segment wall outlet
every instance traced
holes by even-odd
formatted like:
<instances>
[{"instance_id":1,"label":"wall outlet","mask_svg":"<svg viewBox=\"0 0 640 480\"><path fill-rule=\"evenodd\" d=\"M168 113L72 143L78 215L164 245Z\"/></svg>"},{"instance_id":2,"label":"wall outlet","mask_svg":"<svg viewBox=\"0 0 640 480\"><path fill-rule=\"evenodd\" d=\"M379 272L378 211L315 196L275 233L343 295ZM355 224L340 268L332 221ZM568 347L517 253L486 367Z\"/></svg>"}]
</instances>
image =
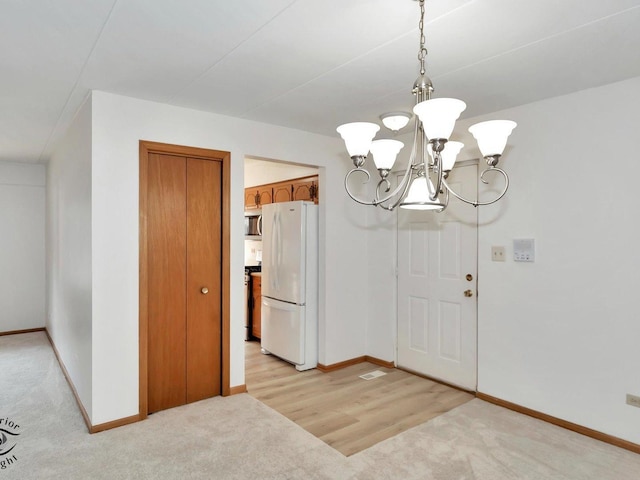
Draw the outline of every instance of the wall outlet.
<instances>
[{"instance_id":1,"label":"wall outlet","mask_svg":"<svg viewBox=\"0 0 640 480\"><path fill-rule=\"evenodd\" d=\"M626 397L626 403L629 405L640 408L640 396L630 395L632 394L627 394Z\"/></svg>"},{"instance_id":2,"label":"wall outlet","mask_svg":"<svg viewBox=\"0 0 640 480\"><path fill-rule=\"evenodd\" d=\"M491 253L492 261L502 262L506 261L505 247L503 246L492 246L491 249Z\"/></svg>"}]
</instances>

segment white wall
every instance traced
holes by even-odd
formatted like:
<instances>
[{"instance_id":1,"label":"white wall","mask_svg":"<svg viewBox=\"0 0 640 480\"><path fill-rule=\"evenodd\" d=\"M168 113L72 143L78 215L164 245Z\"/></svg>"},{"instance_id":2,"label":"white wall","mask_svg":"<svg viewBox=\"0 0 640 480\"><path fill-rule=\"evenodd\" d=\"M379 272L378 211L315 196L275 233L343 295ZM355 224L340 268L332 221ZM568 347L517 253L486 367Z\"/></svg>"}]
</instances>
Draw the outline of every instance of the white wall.
<instances>
[{"instance_id":1,"label":"white wall","mask_svg":"<svg viewBox=\"0 0 640 480\"><path fill-rule=\"evenodd\" d=\"M397 212L390 212L377 207L362 207L367 209L367 222L369 226L367 234L367 250L368 262L366 266L368 277L367 289L368 293L367 355L383 360L392 362L396 361L397 286L396 282L397 250ZM399 156L396 164L406 166L410 144L412 138L402 140L406 146ZM372 186L368 187L369 193L360 197L369 200L374 197L371 188L375 187L380 178L378 172L370 168ZM394 177L398 174L393 172L390 177ZM371 161L370 157L367 162Z\"/></svg>"},{"instance_id":2,"label":"white wall","mask_svg":"<svg viewBox=\"0 0 640 480\"><path fill-rule=\"evenodd\" d=\"M44 327L45 319L45 165L39 165L5 162L0 162L0 332L4 332Z\"/></svg>"},{"instance_id":3,"label":"white wall","mask_svg":"<svg viewBox=\"0 0 640 480\"><path fill-rule=\"evenodd\" d=\"M63 138L56 147L47 167L47 318L46 327L67 369L86 411L92 418L92 318L91 199L91 101L86 101Z\"/></svg>"},{"instance_id":4,"label":"white wall","mask_svg":"<svg viewBox=\"0 0 640 480\"><path fill-rule=\"evenodd\" d=\"M231 155L231 386L244 384L243 223L243 161L245 157L260 157L320 166L320 231L321 287L320 363L330 364L365 354L366 299L366 234L360 226L366 224L362 210L347 199L342 187L342 178L349 165L341 140L254 122L99 92L93 92L93 214L93 424L101 423L138 413L138 141L145 140L230 151Z\"/></svg>"},{"instance_id":5,"label":"white wall","mask_svg":"<svg viewBox=\"0 0 640 480\"><path fill-rule=\"evenodd\" d=\"M625 393L640 395L640 325L636 292L640 278L640 225L638 221L640 163L637 137L640 118L640 77L627 81L551 99L493 114L490 118L509 118L518 122L503 163L513 181L503 205L480 208L479 263L479 391L640 444L640 409L625 405ZM536 263L516 263L511 259L513 238L534 238L536 242ZM491 245L506 245L508 260L504 263L490 262Z\"/></svg>"},{"instance_id":6,"label":"white wall","mask_svg":"<svg viewBox=\"0 0 640 480\"><path fill-rule=\"evenodd\" d=\"M317 169L293 164L276 162L263 159L247 158L244 163L244 186L247 187L255 186L314 175L318 174Z\"/></svg>"}]
</instances>

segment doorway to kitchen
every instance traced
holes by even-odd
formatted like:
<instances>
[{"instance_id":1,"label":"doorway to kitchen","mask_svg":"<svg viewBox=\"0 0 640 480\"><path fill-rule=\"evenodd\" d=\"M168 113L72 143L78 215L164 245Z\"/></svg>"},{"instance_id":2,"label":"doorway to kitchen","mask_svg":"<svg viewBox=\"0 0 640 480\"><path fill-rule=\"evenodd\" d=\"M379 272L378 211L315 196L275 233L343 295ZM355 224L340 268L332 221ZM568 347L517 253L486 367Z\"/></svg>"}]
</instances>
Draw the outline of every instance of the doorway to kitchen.
<instances>
[{"instance_id":1,"label":"doorway to kitchen","mask_svg":"<svg viewBox=\"0 0 640 480\"><path fill-rule=\"evenodd\" d=\"M245 215L244 262L245 340L260 343L262 335L261 320L262 315L261 300L262 260L262 206L267 204L301 200L316 203L320 202L319 171L318 167L255 157L246 157L244 161L244 178L245 196L244 207Z\"/></svg>"},{"instance_id":2,"label":"doorway to kitchen","mask_svg":"<svg viewBox=\"0 0 640 480\"><path fill-rule=\"evenodd\" d=\"M229 217L230 156L227 152L144 141L140 141L140 290L139 294L140 352L140 417L144 418L150 413L221 394L230 394L229 357Z\"/></svg>"}]
</instances>

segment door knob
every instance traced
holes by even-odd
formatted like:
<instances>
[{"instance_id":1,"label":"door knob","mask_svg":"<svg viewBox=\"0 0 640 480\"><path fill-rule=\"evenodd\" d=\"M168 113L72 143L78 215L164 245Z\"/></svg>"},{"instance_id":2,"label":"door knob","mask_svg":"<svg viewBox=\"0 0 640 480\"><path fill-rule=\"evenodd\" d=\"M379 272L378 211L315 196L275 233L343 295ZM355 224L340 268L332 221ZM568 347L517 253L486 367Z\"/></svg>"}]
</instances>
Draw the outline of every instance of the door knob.
<instances>
[{"instance_id":1,"label":"door knob","mask_svg":"<svg viewBox=\"0 0 640 480\"><path fill-rule=\"evenodd\" d=\"M468 290L464 291L464 296L467 297L472 297L473 295L472 291L471 290Z\"/></svg>"},{"instance_id":2,"label":"door knob","mask_svg":"<svg viewBox=\"0 0 640 480\"><path fill-rule=\"evenodd\" d=\"M203 287L201 290L201 293L206 295L206 293L207 295L209 291L207 287Z\"/></svg>"}]
</instances>

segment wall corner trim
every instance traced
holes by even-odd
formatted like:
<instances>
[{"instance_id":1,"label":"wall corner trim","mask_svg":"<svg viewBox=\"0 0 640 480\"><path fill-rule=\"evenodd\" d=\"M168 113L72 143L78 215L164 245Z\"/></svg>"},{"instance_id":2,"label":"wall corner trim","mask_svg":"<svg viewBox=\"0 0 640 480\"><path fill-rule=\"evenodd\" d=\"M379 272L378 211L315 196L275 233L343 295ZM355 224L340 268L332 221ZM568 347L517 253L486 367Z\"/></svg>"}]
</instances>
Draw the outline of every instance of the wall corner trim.
<instances>
[{"instance_id":1,"label":"wall corner trim","mask_svg":"<svg viewBox=\"0 0 640 480\"><path fill-rule=\"evenodd\" d=\"M115 420L101 424L96 425L92 425L90 418L80 398L68 372L54 343L46 328L43 328L44 331L51 346L64 376L73 394L89 432L91 434L132 423L142 420L139 414L132 416Z\"/></svg>"},{"instance_id":2,"label":"wall corner trim","mask_svg":"<svg viewBox=\"0 0 640 480\"><path fill-rule=\"evenodd\" d=\"M139 414L131 416L122 418L111 421L96 425L92 425L89 430L91 434L97 433L103 431L138 422L143 420Z\"/></svg>"},{"instance_id":3,"label":"wall corner trim","mask_svg":"<svg viewBox=\"0 0 640 480\"><path fill-rule=\"evenodd\" d=\"M570 422L508 401L479 392L476 393L477 398L488 402L511 410L555 425L572 431L635 453L640 454L640 445L629 441Z\"/></svg>"},{"instance_id":4,"label":"wall corner trim","mask_svg":"<svg viewBox=\"0 0 640 480\"><path fill-rule=\"evenodd\" d=\"M391 361L387 361L374 357L367 355L365 357L365 361L376 365L388 368L396 368L395 362Z\"/></svg>"},{"instance_id":5,"label":"wall corner trim","mask_svg":"<svg viewBox=\"0 0 640 480\"><path fill-rule=\"evenodd\" d=\"M38 332L47 330L43 327L39 327L37 328L25 329L0 332L0 336L1 336L20 334Z\"/></svg>"},{"instance_id":6,"label":"wall corner trim","mask_svg":"<svg viewBox=\"0 0 640 480\"><path fill-rule=\"evenodd\" d=\"M238 394L247 393L247 388L246 384L241 384L243 385L239 385L231 387L230 387L228 396L229 395L234 395ZM227 395L222 395L225 396Z\"/></svg>"},{"instance_id":7,"label":"wall corner trim","mask_svg":"<svg viewBox=\"0 0 640 480\"><path fill-rule=\"evenodd\" d=\"M54 343L46 327L44 330L48 340L51 346L62 372L73 394L89 432L92 433L92 426L91 421L87 412L80 398L68 372Z\"/></svg>"},{"instance_id":8,"label":"wall corner trim","mask_svg":"<svg viewBox=\"0 0 640 480\"><path fill-rule=\"evenodd\" d=\"M382 360L371 356L366 355L328 365L318 364L317 369L323 373L327 373L361 363L368 362L380 366L388 368L395 368L394 362Z\"/></svg>"}]
</instances>

